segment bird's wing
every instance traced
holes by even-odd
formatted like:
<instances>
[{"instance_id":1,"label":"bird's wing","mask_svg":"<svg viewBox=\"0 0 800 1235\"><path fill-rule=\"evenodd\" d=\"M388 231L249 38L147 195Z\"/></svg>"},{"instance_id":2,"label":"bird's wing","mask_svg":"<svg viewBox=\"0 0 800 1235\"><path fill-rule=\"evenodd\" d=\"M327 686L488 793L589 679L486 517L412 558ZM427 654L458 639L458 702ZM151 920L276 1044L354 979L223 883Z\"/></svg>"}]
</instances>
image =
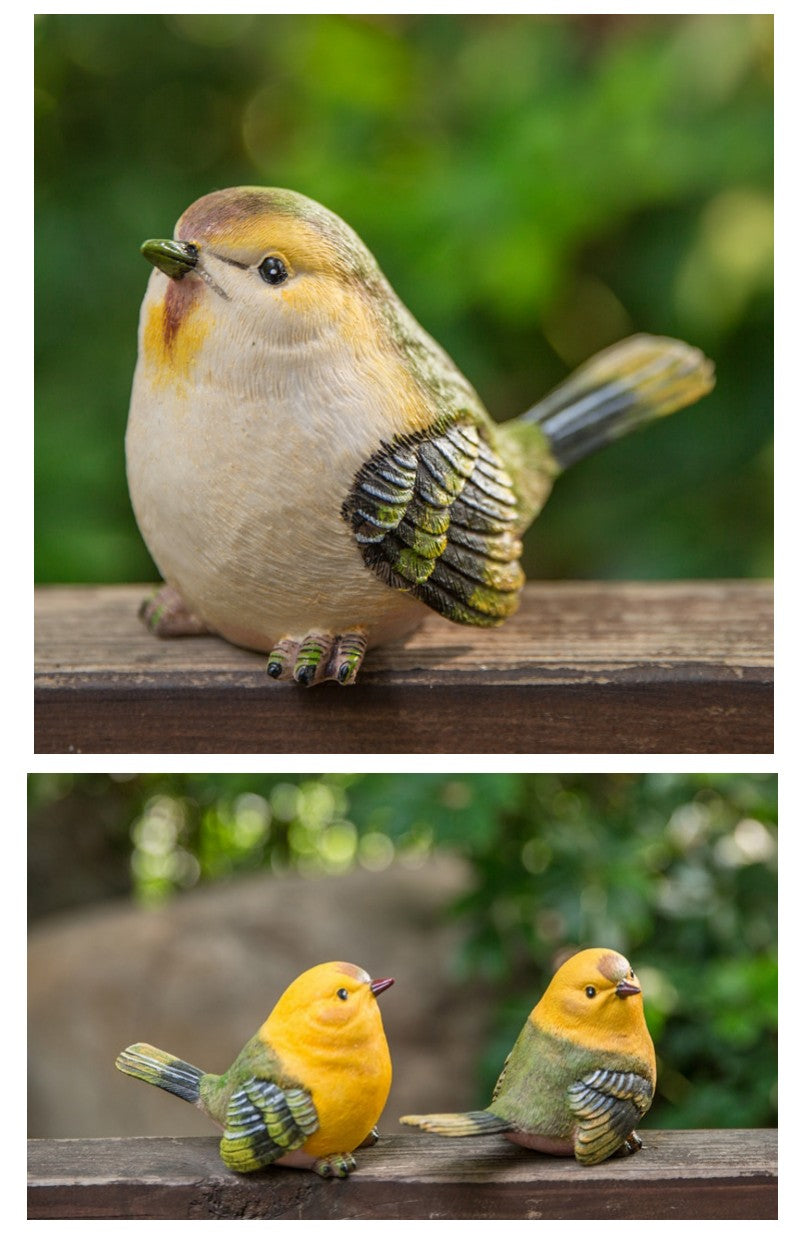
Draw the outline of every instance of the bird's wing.
<instances>
[{"instance_id":1,"label":"bird's wing","mask_svg":"<svg viewBox=\"0 0 800 1235\"><path fill-rule=\"evenodd\" d=\"M524 576L517 560L521 552L520 513L512 482L502 460L476 424L466 419L452 419L441 425L385 443L359 470L341 513L352 528L366 564L389 586L404 589L452 621L489 627L500 623L516 609Z\"/></svg>"},{"instance_id":2,"label":"bird's wing","mask_svg":"<svg viewBox=\"0 0 800 1235\"><path fill-rule=\"evenodd\" d=\"M500 1073L496 1081L492 1095L492 1102L499 1096L502 1090L506 1076L509 1063L513 1053L513 1049L507 1055Z\"/></svg>"},{"instance_id":3,"label":"bird's wing","mask_svg":"<svg viewBox=\"0 0 800 1235\"><path fill-rule=\"evenodd\" d=\"M246 1077L230 1097L225 1119L225 1129L220 1145L221 1158L230 1169L240 1172L254 1170L275 1161L291 1150L300 1148L318 1126L318 1117L310 1092L299 1086L282 1086L268 1078L251 1075Z\"/></svg>"},{"instance_id":4,"label":"bird's wing","mask_svg":"<svg viewBox=\"0 0 800 1235\"><path fill-rule=\"evenodd\" d=\"M628 1136L633 1132L652 1101L654 1091L652 1083L641 1075L601 1069L597 1069L570 1085L567 1092L569 1105L578 1122L578 1132L575 1143L575 1156L579 1162L589 1165L603 1161L620 1148Z\"/></svg>"}]
</instances>

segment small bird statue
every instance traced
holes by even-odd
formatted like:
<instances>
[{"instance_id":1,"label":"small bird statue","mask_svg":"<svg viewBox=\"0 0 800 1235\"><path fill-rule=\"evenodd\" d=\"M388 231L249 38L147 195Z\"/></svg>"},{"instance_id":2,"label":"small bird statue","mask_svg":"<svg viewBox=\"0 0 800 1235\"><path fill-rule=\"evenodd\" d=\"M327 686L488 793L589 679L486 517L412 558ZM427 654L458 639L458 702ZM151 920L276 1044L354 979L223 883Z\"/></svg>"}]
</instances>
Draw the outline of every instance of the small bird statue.
<instances>
[{"instance_id":1,"label":"small bird statue","mask_svg":"<svg viewBox=\"0 0 800 1235\"><path fill-rule=\"evenodd\" d=\"M147 240L141 252L154 265L140 316L139 347L126 440L129 485L136 521L166 584L141 612L149 628L161 636L214 632L236 644L268 652L267 672L308 686L327 680L353 684L367 647L404 638L432 609L455 622L491 628L515 611L525 578L519 563L522 533L540 511L560 470L643 423L692 403L713 387L713 367L702 353L682 342L639 334L591 358L549 396L514 421L496 425L456 365L405 309L358 236L337 215L294 191L240 186L200 197L178 220L174 239Z\"/></svg>"},{"instance_id":2,"label":"small bird statue","mask_svg":"<svg viewBox=\"0 0 800 1235\"><path fill-rule=\"evenodd\" d=\"M391 1086L391 1062L376 996L393 984L394 978L371 979L362 969L346 962L320 964L300 975L285 991L264 1023L223 1076L210 1074L149 1044L134 1044L122 1051L115 1063L120 1071L161 1088L195 1105L223 1129L219 1152L225 1165L235 1172L251 1172L272 1163L310 1169L322 1176L345 1177L357 1166L352 1151L379 1139L375 1125L384 1107Z\"/></svg>"},{"instance_id":3,"label":"small bird statue","mask_svg":"<svg viewBox=\"0 0 800 1235\"><path fill-rule=\"evenodd\" d=\"M534 1007L504 1065L487 1109L459 1114L406 1115L400 1121L441 1135L454 1137L501 1134L512 1141L543 1153L574 1157L584 1166L599 1163L618 1151L634 1153L643 1145L635 1129L651 1104L655 1089L656 1069L654 1048L644 1018L641 990L627 959L613 951L595 947L575 954L559 968L538 1004Z\"/></svg>"}]
</instances>

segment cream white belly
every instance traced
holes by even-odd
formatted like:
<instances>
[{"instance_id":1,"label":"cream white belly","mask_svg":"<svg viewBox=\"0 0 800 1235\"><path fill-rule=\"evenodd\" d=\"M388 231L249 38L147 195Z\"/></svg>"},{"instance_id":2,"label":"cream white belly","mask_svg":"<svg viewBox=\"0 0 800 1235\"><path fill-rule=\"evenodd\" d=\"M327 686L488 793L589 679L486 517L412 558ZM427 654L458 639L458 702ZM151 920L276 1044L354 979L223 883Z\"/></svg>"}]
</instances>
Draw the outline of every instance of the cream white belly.
<instances>
[{"instance_id":1,"label":"cream white belly","mask_svg":"<svg viewBox=\"0 0 800 1235\"><path fill-rule=\"evenodd\" d=\"M288 401L270 407L241 400L223 403L216 392L195 388L185 395L154 384L137 370L126 439L128 478L133 506L141 533L165 581L174 586L195 615L232 642L265 651L283 637L300 638L313 629L340 633L355 626L365 626L371 646L402 637L419 624L428 610L403 591L387 587L365 566L349 526L340 515L341 506L360 464L379 446L379 435L355 432L348 417L339 419L334 433Z\"/></svg>"}]
</instances>

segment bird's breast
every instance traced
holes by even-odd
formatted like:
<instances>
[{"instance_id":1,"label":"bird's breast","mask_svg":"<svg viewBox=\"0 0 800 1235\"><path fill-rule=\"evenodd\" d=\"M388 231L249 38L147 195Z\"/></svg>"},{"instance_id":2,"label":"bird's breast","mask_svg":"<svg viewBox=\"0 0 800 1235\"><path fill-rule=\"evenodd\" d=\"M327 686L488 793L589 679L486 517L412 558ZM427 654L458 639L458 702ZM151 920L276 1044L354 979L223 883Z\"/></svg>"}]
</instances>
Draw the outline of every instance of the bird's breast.
<instances>
[{"instance_id":1,"label":"bird's breast","mask_svg":"<svg viewBox=\"0 0 800 1235\"><path fill-rule=\"evenodd\" d=\"M126 443L129 485L139 528L162 575L206 623L234 642L266 651L282 637L301 637L311 629L340 631L366 625L373 643L400 637L418 624L425 611L421 603L383 584L367 568L340 510L361 464L381 445L382 425L367 391L333 358L311 353L303 365L274 358L271 373L252 364L244 347L236 379L215 360L215 340L188 357L205 311L203 300L177 311L177 326L168 325L169 306L152 308L144 323L142 346L134 382ZM172 380L164 380L164 365L180 362L190 365ZM155 365L147 341L152 328L154 353L165 357Z\"/></svg>"},{"instance_id":2,"label":"bird's breast","mask_svg":"<svg viewBox=\"0 0 800 1235\"><path fill-rule=\"evenodd\" d=\"M308 1035L300 1042L283 1042L277 1052L290 1075L296 1076L311 1093L319 1120L319 1128L303 1146L304 1152L317 1156L356 1149L376 1124L384 1108L391 1087L392 1069L388 1046L383 1031L379 1030L357 1040L320 1037L316 1042Z\"/></svg>"}]
</instances>

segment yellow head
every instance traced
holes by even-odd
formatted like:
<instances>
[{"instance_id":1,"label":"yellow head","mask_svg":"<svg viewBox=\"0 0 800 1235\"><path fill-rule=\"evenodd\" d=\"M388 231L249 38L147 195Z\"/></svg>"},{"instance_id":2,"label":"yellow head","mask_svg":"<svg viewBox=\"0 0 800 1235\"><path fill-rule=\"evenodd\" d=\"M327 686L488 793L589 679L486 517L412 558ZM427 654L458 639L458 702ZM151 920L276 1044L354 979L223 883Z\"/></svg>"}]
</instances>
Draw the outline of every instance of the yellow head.
<instances>
[{"instance_id":1,"label":"yellow head","mask_svg":"<svg viewBox=\"0 0 800 1235\"><path fill-rule=\"evenodd\" d=\"M654 1052L644 1016L642 992L633 970L626 958L611 949L593 948L576 953L560 967L529 1018L546 1031L569 1039L587 1047L625 1052L631 1050L651 1061L654 1069Z\"/></svg>"},{"instance_id":2,"label":"yellow head","mask_svg":"<svg viewBox=\"0 0 800 1235\"><path fill-rule=\"evenodd\" d=\"M330 962L316 966L300 975L286 990L276 1004L259 1034L278 1052L303 1050L316 1051L323 1047L335 1051L367 1047L376 1040L384 1041L382 1020L376 996L393 984L393 978L373 979L362 969L346 962Z\"/></svg>"}]
</instances>

